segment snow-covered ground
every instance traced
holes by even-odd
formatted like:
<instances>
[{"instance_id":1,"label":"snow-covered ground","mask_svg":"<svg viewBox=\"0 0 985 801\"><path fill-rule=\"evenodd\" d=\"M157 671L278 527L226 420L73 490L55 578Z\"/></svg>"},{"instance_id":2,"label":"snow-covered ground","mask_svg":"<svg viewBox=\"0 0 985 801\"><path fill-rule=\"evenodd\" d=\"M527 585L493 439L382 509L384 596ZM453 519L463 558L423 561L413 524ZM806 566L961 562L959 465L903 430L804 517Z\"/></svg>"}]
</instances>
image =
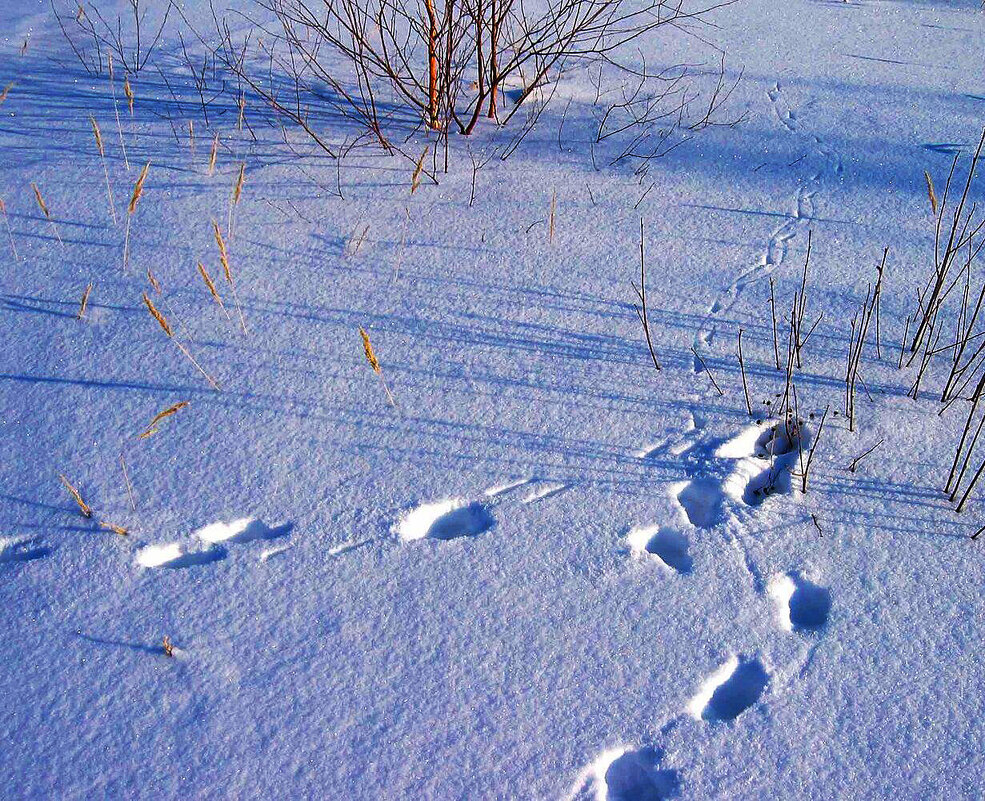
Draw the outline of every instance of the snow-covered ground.
<instances>
[{"instance_id":1,"label":"snow-covered ground","mask_svg":"<svg viewBox=\"0 0 985 801\"><path fill-rule=\"evenodd\" d=\"M745 0L714 12L703 39L643 39L649 64L726 55L728 77L743 75L727 106L740 125L703 130L636 178L626 165L592 167L593 67L564 73L548 111L507 161L496 156L474 176L464 140L453 137L450 170L411 193L413 163L361 146L337 164L293 129L289 148L268 109L249 98L241 131L234 90L216 99L207 124L182 66L176 33L211 19L206 3L185 2L147 68L133 79L133 116L116 77L126 168L108 79L85 74L42 1L2 0L0 87L13 83L0 109L0 189L18 259L0 226L0 792L2 798L336 798L340 799L979 798L985 795L985 697L980 676L985 576L982 486L959 515L941 491L970 405L961 400L939 416L946 355L932 365L918 401L906 397L920 361L897 370L904 323L933 262L934 225L923 171L941 192L955 151L973 152L985 120L985 19L976 2ZM800 492L798 442L767 453L784 372L775 370L769 281L782 322L800 286L809 230L808 323L824 312L795 375L805 448L818 441L807 494ZM841 412L851 324L888 245L879 353L869 332L852 432ZM661 372L654 370L634 307L641 216L645 221L648 311ZM217 393L147 313L143 291L170 322L177 340L222 387ZM128 269L123 264L126 206L141 166L151 164L130 228ZM470 143L478 159L512 135L484 124ZM235 299L220 267L212 219L226 231ZM367 330L395 406L365 359L359 328ZM209 269L230 316L213 301L196 268ZM246 179L228 231L230 199L242 161ZM95 516L84 519L59 476L78 489ZM138 439L159 412L187 400L149 436ZM107 174L94 144L89 115L102 127ZM752 418L735 352L740 327ZM318 119L332 143L354 133ZM207 174L214 133L221 138L214 175ZM83 320L75 317L87 284L93 284ZM41 214L31 183L42 193L52 220ZM882 440L854 472L846 466ZM108 214L107 179L120 223Z\"/></svg>"}]
</instances>

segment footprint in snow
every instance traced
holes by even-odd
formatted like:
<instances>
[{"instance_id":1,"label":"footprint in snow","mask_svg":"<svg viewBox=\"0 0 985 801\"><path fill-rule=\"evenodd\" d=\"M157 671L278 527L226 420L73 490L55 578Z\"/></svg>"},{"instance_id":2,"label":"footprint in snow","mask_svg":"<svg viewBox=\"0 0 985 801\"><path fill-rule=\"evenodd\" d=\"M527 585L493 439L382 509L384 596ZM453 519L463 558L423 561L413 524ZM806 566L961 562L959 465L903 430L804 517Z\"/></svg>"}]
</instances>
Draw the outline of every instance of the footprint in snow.
<instances>
[{"instance_id":1,"label":"footprint in snow","mask_svg":"<svg viewBox=\"0 0 985 801\"><path fill-rule=\"evenodd\" d=\"M722 520L724 515L723 493L719 482L709 478L697 478L690 481L675 485L672 489L673 495L687 521L697 528L712 528Z\"/></svg>"},{"instance_id":2,"label":"footprint in snow","mask_svg":"<svg viewBox=\"0 0 985 801\"><path fill-rule=\"evenodd\" d=\"M641 558L653 558L668 570L681 574L689 574L693 567L693 560L688 553L689 541L686 535L671 528L656 526L639 526L630 530L627 536L627 542L634 556Z\"/></svg>"},{"instance_id":3,"label":"footprint in snow","mask_svg":"<svg viewBox=\"0 0 985 801\"><path fill-rule=\"evenodd\" d=\"M805 427L772 420L749 426L717 449L716 456L734 460L734 468L723 483L723 490L731 498L748 506L759 506L772 495L789 493L792 487L791 474L798 460L801 450L809 445L809 434Z\"/></svg>"},{"instance_id":4,"label":"footprint in snow","mask_svg":"<svg viewBox=\"0 0 985 801\"><path fill-rule=\"evenodd\" d=\"M260 540L273 540L286 535L293 529L293 524L287 524L273 528L254 518L247 517L238 519L229 523L217 522L206 526L196 531L193 536L206 543L242 543Z\"/></svg>"},{"instance_id":5,"label":"footprint in snow","mask_svg":"<svg viewBox=\"0 0 985 801\"><path fill-rule=\"evenodd\" d=\"M51 553L51 549L40 544L38 538L26 537L13 537L9 538L0 538L0 564L29 562L46 557Z\"/></svg>"},{"instance_id":6,"label":"footprint in snow","mask_svg":"<svg viewBox=\"0 0 985 801\"><path fill-rule=\"evenodd\" d=\"M475 537L493 528L497 522L492 510L500 505L513 503L532 504L559 495L570 488L569 484L545 480L534 477L526 477L507 481L487 488L483 493L484 500L472 500L465 498L453 498L421 504L405 512L391 529L403 542L425 539L450 540ZM514 494L524 487L529 488L522 498Z\"/></svg>"},{"instance_id":7,"label":"footprint in snow","mask_svg":"<svg viewBox=\"0 0 985 801\"><path fill-rule=\"evenodd\" d=\"M520 501L524 504L528 504L540 501L562 493L569 488L569 485L558 482L543 481L539 483Z\"/></svg>"},{"instance_id":8,"label":"footprint in snow","mask_svg":"<svg viewBox=\"0 0 985 801\"><path fill-rule=\"evenodd\" d=\"M141 567L156 568L181 569L194 566L207 564L221 560L227 556L226 548L216 547L211 547L200 550L188 551L178 541L164 544L147 546L139 550L137 556L137 562Z\"/></svg>"},{"instance_id":9,"label":"footprint in snow","mask_svg":"<svg viewBox=\"0 0 985 801\"><path fill-rule=\"evenodd\" d=\"M176 541L142 547L137 554L137 564L142 567L180 569L209 564L227 558L228 550L224 545L273 540L286 536L294 526L289 523L273 528L256 519L248 517L226 522L217 522L196 530L191 536L189 542Z\"/></svg>"},{"instance_id":10,"label":"footprint in snow","mask_svg":"<svg viewBox=\"0 0 985 801\"><path fill-rule=\"evenodd\" d=\"M451 540L463 537L475 537L492 528L496 521L492 514L488 505L480 501L469 501L465 499L455 498L420 505L412 509L402 516L394 527L394 531L402 541L411 541L423 539Z\"/></svg>"},{"instance_id":11,"label":"footprint in snow","mask_svg":"<svg viewBox=\"0 0 985 801\"><path fill-rule=\"evenodd\" d=\"M727 722L735 719L759 700L769 681L769 676L758 658L741 658L733 656L703 682L697 694L693 697L688 705L688 711L696 719L711 722Z\"/></svg>"},{"instance_id":12,"label":"footprint in snow","mask_svg":"<svg viewBox=\"0 0 985 801\"><path fill-rule=\"evenodd\" d=\"M663 766L664 751L655 747L647 746L637 749L622 747L611 749L604 752L582 771L569 798L573 801L659 801L677 796L681 786L680 772Z\"/></svg>"},{"instance_id":13,"label":"footprint in snow","mask_svg":"<svg viewBox=\"0 0 985 801\"><path fill-rule=\"evenodd\" d=\"M830 590L811 581L798 572L793 571L773 578L769 586L769 593L778 606L781 627L787 631L809 634L822 630L827 623L832 603Z\"/></svg>"}]
</instances>

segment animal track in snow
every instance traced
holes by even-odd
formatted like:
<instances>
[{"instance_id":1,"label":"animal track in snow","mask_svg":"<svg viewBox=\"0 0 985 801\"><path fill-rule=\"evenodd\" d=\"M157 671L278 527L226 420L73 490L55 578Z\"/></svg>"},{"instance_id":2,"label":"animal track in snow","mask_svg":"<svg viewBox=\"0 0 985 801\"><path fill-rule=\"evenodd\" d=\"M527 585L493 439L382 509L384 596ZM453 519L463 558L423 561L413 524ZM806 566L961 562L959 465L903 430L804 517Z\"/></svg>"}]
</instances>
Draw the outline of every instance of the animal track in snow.
<instances>
[{"instance_id":1,"label":"animal track in snow","mask_svg":"<svg viewBox=\"0 0 985 801\"><path fill-rule=\"evenodd\" d=\"M758 658L742 659L734 656L706 679L697 693L688 704L688 710L694 718L711 722L732 721L758 701L770 678Z\"/></svg>"},{"instance_id":2,"label":"animal track in snow","mask_svg":"<svg viewBox=\"0 0 985 801\"><path fill-rule=\"evenodd\" d=\"M699 528L711 528L721 521L724 515L723 496L719 483L713 479L707 478L697 478L690 481L675 485L673 489L674 495L687 520L693 525Z\"/></svg>"},{"instance_id":3,"label":"animal track in snow","mask_svg":"<svg viewBox=\"0 0 985 801\"><path fill-rule=\"evenodd\" d=\"M450 540L462 537L474 537L492 528L496 521L487 505L479 501L468 501L464 499L449 499L421 505L407 512L395 525L394 530L401 540L410 541L428 538L442 540Z\"/></svg>"},{"instance_id":4,"label":"animal track in snow","mask_svg":"<svg viewBox=\"0 0 985 801\"><path fill-rule=\"evenodd\" d=\"M685 520L697 528L709 529L724 521L728 512L727 500L750 506L758 506L772 494L789 491L791 487L791 473L800 454L801 440L809 436L802 425L788 432L787 426L774 421L747 426L731 438L717 445L713 442L693 442L680 454L685 460L685 471L691 480L671 485L671 496L677 503Z\"/></svg>"},{"instance_id":5,"label":"animal track in snow","mask_svg":"<svg viewBox=\"0 0 985 801\"><path fill-rule=\"evenodd\" d=\"M179 569L208 564L224 559L229 554L225 544L245 543L260 540L268 541L286 536L294 527L290 523L277 527L269 527L261 521L248 517L234 520L228 523L220 521L198 529L191 536L189 545L179 541L146 546L137 552L137 562L141 567Z\"/></svg>"},{"instance_id":6,"label":"animal track in snow","mask_svg":"<svg viewBox=\"0 0 985 801\"><path fill-rule=\"evenodd\" d=\"M631 529L627 536L627 541L633 554L639 557L653 555L663 566L681 574L689 574L693 567L693 560L688 553L689 543L688 538L682 533L670 528L655 526L643 526Z\"/></svg>"},{"instance_id":7,"label":"animal track in snow","mask_svg":"<svg viewBox=\"0 0 985 801\"><path fill-rule=\"evenodd\" d=\"M766 278L787 259L790 241L814 219L817 212L815 199L830 173L839 178L843 172L843 164L840 155L828 147L819 136L802 131L800 111L789 107L779 81L775 81L766 91L772 113L788 134L806 146L807 152L797 160L786 165L788 169L806 159L805 165L797 171L808 169L808 173L799 175L797 192L790 211L785 215L782 223L772 230L757 264L743 271L726 287L722 289L717 298L709 307L693 341L694 348L700 349L709 345L717 332L717 315L732 309L747 286ZM816 98L808 98L800 108L811 111L817 104Z\"/></svg>"},{"instance_id":8,"label":"animal track in snow","mask_svg":"<svg viewBox=\"0 0 985 801\"><path fill-rule=\"evenodd\" d=\"M779 606L781 625L787 631L810 633L819 631L826 625L831 607L831 594L828 589L812 582L796 571L775 577L769 587L769 594Z\"/></svg>"},{"instance_id":9,"label":"animal track in snow","mask_svg":"<svg viewBox=\"0 0 985 801\"><path fill-rule=\"evenodd\" d=\"M490 498L498 498L526 486L531 488L519 502L527 504L551 497L568 489L570 485L558 482L547 481L536 477L528 477L520 479L511 480L493 486L485 490L483 494Z\"/></svg>"},{"instance_id":10,"label":"animal track in snow","mask_svg":"<svg viewBox=\"0 0 985 801\"><path fill-rule=\"evenodd\" d=\"M571 799L593 799L597 801L659 801L672 798L678 794L681 784L679 771L662 767L664 753L658 748L648 746L637 749L622 747L608 750L599 755L580 775Z\"/></svg>"},{"instance_id":11,"label":"animal track in snow","mask_svg":"<svg viewBox=\"0 0 985 801\"><path fill-rule=\"evenodd\" d=\"M635 458L643 460L655 458L665 451L668 445L668 438L664 438L645 445L636 450L633 454Z\"/></svg>"},{"instance_id":12,"label":"animal track in snow","mask_svg":"<svg viewBox=\"0 0 985 801\"><path fill-rule=\"evenodd\" d=\"M45 557L51 553L51 549L39 544L38 538L24 537L13 537L9 538L0 538L0 564L9 563L19 563L31 561Z\"/></svg>"}]
</instances>

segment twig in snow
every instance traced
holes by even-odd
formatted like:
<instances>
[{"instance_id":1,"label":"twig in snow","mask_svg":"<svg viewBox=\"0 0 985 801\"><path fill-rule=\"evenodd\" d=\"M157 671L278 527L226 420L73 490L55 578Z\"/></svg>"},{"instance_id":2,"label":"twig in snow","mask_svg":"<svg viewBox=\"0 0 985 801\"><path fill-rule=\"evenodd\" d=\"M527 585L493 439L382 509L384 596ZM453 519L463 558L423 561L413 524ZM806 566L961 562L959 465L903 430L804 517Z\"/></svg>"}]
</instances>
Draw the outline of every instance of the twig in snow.
<instances>
[{"instance_id":1,"label":"twig in snow","mask_svg":"<svg viewBox=\"0 0 985 801\"><path fill-rule=\"evenodd\" d=\"M640 287L634 287L640 302L640 306L633 305L643 328L650 355L654 366L658 372L662 369L654 351L650 332L645 290L646 282L645 276L644 225L643 217L640 221L640 266L641 276Z\"/></svg>"},{"instance_id":2,"label":"twig in snow","mask_svg":"<svg viewBox=\"0 0 985 801\"><path fill-rule=\"evenodd\" d=\"M881 439L871 447L855 458L848 467L849 472L855 472L861 461L876 450L885 440Z\"/></svg>"}]
</instances>

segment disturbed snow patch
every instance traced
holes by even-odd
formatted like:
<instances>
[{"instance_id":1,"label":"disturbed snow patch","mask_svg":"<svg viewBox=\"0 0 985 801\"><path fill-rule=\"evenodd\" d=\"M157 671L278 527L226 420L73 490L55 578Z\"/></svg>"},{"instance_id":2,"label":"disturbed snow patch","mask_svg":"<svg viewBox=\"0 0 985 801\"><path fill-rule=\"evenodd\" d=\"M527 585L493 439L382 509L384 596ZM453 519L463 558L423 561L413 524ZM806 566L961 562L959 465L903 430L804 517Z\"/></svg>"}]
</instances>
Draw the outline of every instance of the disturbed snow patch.
<instances>
[{"instance_id":1,"label":"disturbed snow patch","mask_svg":"<svg viewBox=\"0 0 985 801\"><path fill-rule=\"evenodd\" d=\"M558 482L543 482L534 488L522 499L521 503L528 504L549 498L562 492L568 488L568 485Z\"/></svg>"},{"instance_id":2,"label":"disturbed snow patch","mask_svg":"<svg viewBox=\"0 0 985 801\"><path fill-rule=\"evenodd\" d=\"M260 540L267 541L286 536L294 527L290 522L273 528L252 517L244 517L227 523L220 521L200 528L191 535L191 543L187 545L179 541L146 546L137 552L137 564L142 567L153 568L163 567L177 569L213 563L226 557L229 553L223 545L250 542ZM261 562L267 557L261 555Z\"/></svg>"},{"instance_id":3,"label":"disturbed snow patch","mask_svg":"<svg viewBox=\"0 0 985 801\"><path fill-rule=\"evenodd\" d=\"M717 457L735 460L735 467L723 483L723 491L733 500L751 506L758 506L772 494L789 492L791 488L791 473L797 461L806 433L801 426L792 426L792 431L780 421L772 420L765 423L748 426L737 435L720 446L715 453Z\"/></svg>"},{"instance_id":4,"label":"disturbed snow patch","mask_svg":"<svg viewBox=\"0 0 985 801\"><path fill-rule=\"evenodd\" d=\"M185 551L179 541L165 544L147 546L139 550L137 556L137 562L141 567L155 568L162 567L177 569L207 564L223 559L228 554L223 548L216 546L200 551Z\"/></svg>"},{"instance_id":5,"label":"disturbed snow patch","mask_svg":"<svg viewBox=\"0 0 985 801\"><path fill-rule=\"evenodd\" d=\"M450 499L421 505L411 510L403 516L393 529L402 541L412 541L426 538L444 540L476 536L492 528L496 522L488 507L483 502L461 499Z\"/></svg>"}]
</instances>

